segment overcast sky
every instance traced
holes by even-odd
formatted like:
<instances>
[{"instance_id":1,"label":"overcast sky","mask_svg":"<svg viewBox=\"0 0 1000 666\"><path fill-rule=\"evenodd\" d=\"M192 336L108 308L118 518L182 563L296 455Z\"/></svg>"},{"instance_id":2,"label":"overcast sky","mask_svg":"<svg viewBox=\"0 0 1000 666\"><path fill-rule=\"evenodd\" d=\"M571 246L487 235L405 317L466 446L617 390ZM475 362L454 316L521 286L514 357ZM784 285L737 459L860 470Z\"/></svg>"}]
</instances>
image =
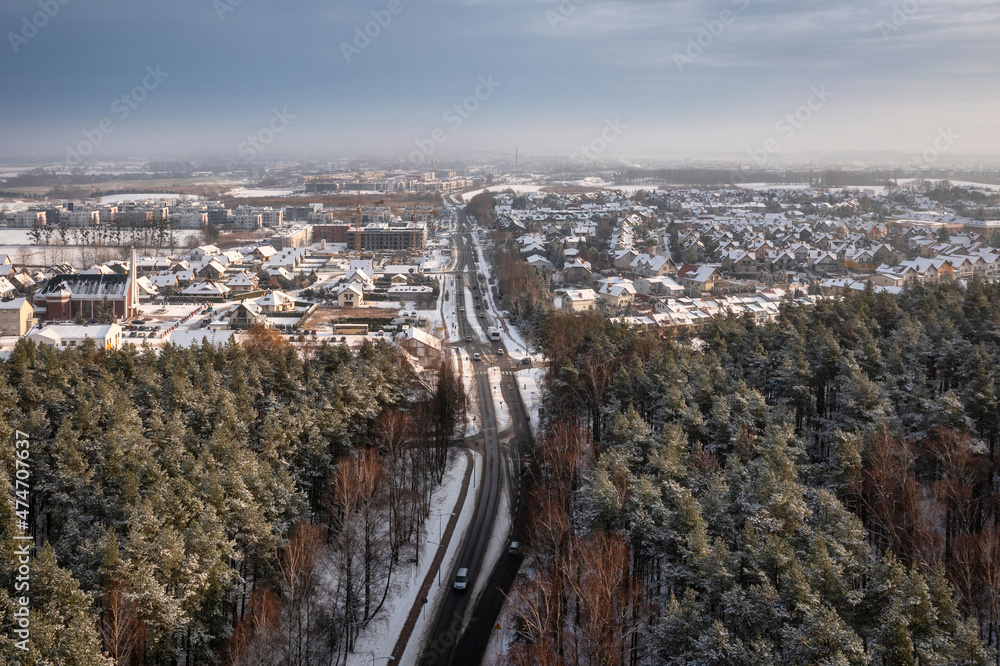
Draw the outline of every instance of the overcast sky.
<instances>
[{"instance_id":1,"label":"overcast sky","mask_svg":"<svg viewBox=\"0 0 1000 666\"><path fill-rule=\"evenodd\" d=\"M62 154L106 127L94 154L149 153L238 155L241 143L270 125L282 128L259 152L262 156L372 154L407 156L440 128L433 152L443 159L467 150L569 155L602 136L612 139L599 157L766 153L773 159L791 158L803 151L865 150L919 153L938 146L942 153L1000 155L1000 1L932 0L781 0L325 0L4 0L0 5L0 92L0 154ZM354 41L366 27L376 37ZM500 84L490 92L479 80ZM445 114L465 100L468 108ZM274 109L288 115L275 123Z\"/></svg>"}]
</instances>

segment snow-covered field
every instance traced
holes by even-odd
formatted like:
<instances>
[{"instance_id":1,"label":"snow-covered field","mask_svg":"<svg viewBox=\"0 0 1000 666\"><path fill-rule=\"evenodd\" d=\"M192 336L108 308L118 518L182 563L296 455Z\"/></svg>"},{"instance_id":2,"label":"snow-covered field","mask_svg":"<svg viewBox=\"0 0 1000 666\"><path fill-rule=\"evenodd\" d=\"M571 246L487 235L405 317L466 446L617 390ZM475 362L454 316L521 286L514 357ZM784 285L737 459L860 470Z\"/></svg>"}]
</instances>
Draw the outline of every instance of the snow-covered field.
<instances>
[{"instance_id":1,"label":"snow-covered field","mask_svg":"<svg viewBox=\"0 0 1000 666\"><path fill-rule=\"evenodd\" d=\"M12 200L10 201L0 201L0 210L5 210L10 213L25 211L33 204L20 200Z\"/></svg>"},{"instance_id":2,"label":"snow-covered field","mask_svg":"<svg viewBox=\"0 0 1000 666\"><path fill-rule=\"evenodd\" d=\"M294 193L294 190L286 189L257 189L238 187L226 193L235 198L270 197L279 197L288 196Z\"/></svg>"},{"instance_id":3,"label":"snow-covered field","mask_svg":"<svg viewBox=\"0 0 1000 666\"><path fill-rule=\"evenodd\" d=\"M538 192L547 185L506 184L508 185L489 186L490 187L463 194L462 199L467 202L479 194L488 191L496 193L507 190L511 190L518 194Z\"/></svg>"},{"instance_id":4,"label":"snow-covered field","mask_svg":"<svg viewBox=\"0 0 1000 666\"><path fill-rule=\"evenodd\" d=\"M102 196L100 199L101 203L116 203L120 201L132 201L153 200L174 201L179 200L188 201L199 200L201 197L197 195L162 193L139 193L135 194L117 194Z\"/></svg>"},{"instance_id":5,"label":"snow-covered field","mask_svg":"<svg viewBox=\"0 0 1000 666\"><path fill-rule=\"evenodd\" d=\"M390 656L405 623L420 586L429 571L438 547L439 513L444 513L443 520L449 519L448 515L454 511L468 464L467 455L455 450L451 455L443 483L432 495L430 516L425 523L421 539L420 567L412 566L408 572L397 572L391 595L387 600L384 612L365 629L357 640L354 652L348 658L347 665L362 666L371 663L372 654L379 656ZM450 588L449 576L459 545L472 520L475 504L471 487L463 505L441 569L441 585L432 585L426 610L422 613L410 638L401 664L415 664L418 658L423 634L426 629L425 618L433 618L433 610ZM476 462L476 472L480 472L482 465Z\"/></svg>"}]
</instances>

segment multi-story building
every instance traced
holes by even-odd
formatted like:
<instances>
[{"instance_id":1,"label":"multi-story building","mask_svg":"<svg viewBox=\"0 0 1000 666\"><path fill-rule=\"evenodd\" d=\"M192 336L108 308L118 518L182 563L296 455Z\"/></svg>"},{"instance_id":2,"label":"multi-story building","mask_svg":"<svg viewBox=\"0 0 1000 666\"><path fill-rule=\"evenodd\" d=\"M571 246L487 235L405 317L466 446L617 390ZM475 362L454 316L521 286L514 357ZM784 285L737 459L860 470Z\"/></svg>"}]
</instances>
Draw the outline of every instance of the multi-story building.
<instances>
[{"instance_id":1,"label":"multi-story building","mask_svg":"<svg viewBox=\"0 0 1000 666\"><path fill-rule=\"evenodd\" d=\"M12 225L15 228L23 228L28 229L36 227L42 227L46 226L47 220L46 212L41 210L28 210L26 211L20 211L14 214Z\"/></svg>"},{"instance_id":2,"label":"multi-story building","mask_svg":"<svg viewBox=\"0 0 1000 666\"><path fill-rule=\"evenodd\" d=\"M313 242L324 240L330 243L346 243L346 233L350 225L342 222L341 224L313 224Z\"/></svg>"},{"instance_id":3,"label":"multi-story building","mask_svg":"<svg viewBox=\"0 0 1000 666\"><path fill-rule=\"evenodd\" d=\"M414 222L391 222L358 227L352 225L345 233L345 241L349 250L355 248L365 251L394 250L422 250L425 246L427 239L427 228L425 224Z\"/></svg>"},{"instance_id":4,"label":"multi-story building","mask_svg":"<svg viewBox=\"0 0 1000 666\"><path fill-rule=\"evenodd\" d=\"M256 209L246 205L240 205L233 213L231 217L232 226L237 229L252 231L261 229L263 226L263 215Z\"/></svg>"},{"instance_id":5,"label":"multi-story building","mask_svg":"<svg viewBox=\"0 0 1000 666\"><path fill-rule=\"evenodd\" d=\"M283 225L284 219L284 215L282 210L276 210L269 207L260 209L262 224L265 227L279 227Z\"/></svg>"},{"instance_id":6,"label":"multi-story building","mask_svg":"<svg viewBox=\"0 0 1000 666\"><path fill-rule=\"evenodd\" d=\"M270 244L279 249L306 247L312 242L312 225L297 225L295 226L285 227L281 229L269 239Z\"/></svg>"},{"instance_id":7,"label":"multi-story building","mask_svg":"<svg viewBox=\"0 0 1000 666\"><path fill-rule=\"evenodd\" d=\"M100 214L98 210L78 208L63 210L60 214L60 223L70 227L95 227L100 225Z\"/></svg>"}]
</instances>

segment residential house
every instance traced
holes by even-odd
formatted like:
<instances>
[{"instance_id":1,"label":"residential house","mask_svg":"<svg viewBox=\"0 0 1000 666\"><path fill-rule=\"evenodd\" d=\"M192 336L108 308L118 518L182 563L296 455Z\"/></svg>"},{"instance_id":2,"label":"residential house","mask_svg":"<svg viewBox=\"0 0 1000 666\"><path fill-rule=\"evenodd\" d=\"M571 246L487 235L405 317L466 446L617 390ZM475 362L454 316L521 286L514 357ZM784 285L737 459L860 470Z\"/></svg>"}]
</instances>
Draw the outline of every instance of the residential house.
<instances>
[{"instance_id":1,"label":"residential house","mask_svg":"<svg viewBox=\"0 0 1000 666\"><path fill-rule=\"evenodd\" d=\"M61 349L83 346L89 338L94 340L99 348L111 350L120 348L122 339L122 327L116 324L95 325L52 324L41 330L28 335L28 339L54 348Z\"/></svg>"},{"instance_id":2,"label":"residential house","mask_svg":"<svg viewBox=\"0 0 1000 666\"><path fill-rule=\"evenodd\" d=\"M255 325L262 324L267 321L262 309L258 304L249 300L247 300L233 306L228 320L232 329L247 329Z\"/></svg>"},{"instance_id":3,"label":"residential house","mask_svg":"<svg viewBox=\"0 0 1000 666\"><path fill-rule=\"evenodd\" d=\"M678 297L683 296L684 288L672 279L664 276L657 277L644 277L636 279L634 284L637 294L651 298L668 297Z\"/></svg>"},{"instance_id":4,"label":"residential house","mask_svg":"<svg viewBox=\"0 0 1000 666\"><path fill-rule=\"evenodd\" d=\"M597 309L597 293L592 289L567 289L565 294L562 299L562 304L564 308L573 312L583 312Z\"/></svg>"},{"instance_id":5,"label":"residential house","mask_svg":"<svg viewBox=\"0 0 1000 666\"><path fill-rule=\"evenodd\" d=\"M598 293L599 298L613 308L622 309L626 307L632 303L636 295L636 291L632 283L610 282L604 285Z\"/></svg>"},{"instance_id":6,"label":"residential house","mask_svg":"<svg viewBox=\"0 0 1000 666\"><path fill-rule=\"evenodd\" d=\"M180 292L185 296L197 298L199 297L210 298L224 298L231 292L230 288L223 283L212 280L205 280L191 285Z\"/></svg>"},{"instance_id":7,"label":"residential house","mask_svg":"<svg viewBox=\"0 0 1000 666\"><path fill-rule=\"evenodd\" d=\"M415 358L425 367L431 366L440 358L442 350L442 341L418 328L412 326L395 337L397 344L411 356Z\"/></svg>"},{"instance_id":8,"label":"residential house","mask_svg":"<svg viewBox=\"0 0 1000 666\"><path fill-rule=\"evenodd\" d=\"M592 275L591 270L592 266L589 262L579 259L575 259L564 264L563 271L566 281L573 283L582 282L591 278Z\"/></svg>"},{"instance_id":9,"label":"residential house","mask_svg":"<svg viewBox=\"0 0 1000 666\"><path fill-rule=\"evenodd\" d=\"M236 273L226 281L226 286L230 288L234 293L245 293L257 289L259 281L257 276L245 270Z\"/></svg>"},{"instance_id":10,"label":"residential house","mask_svg":"<svg viewBox=\"0 0 1000 666\"><path fill-rule=\"evenodd\" d=\"M698 265L685 264L682 268L678 269L677 277L681 280L683 284L699 289L701 291L712 291L722 280L718 266L711 265L697 266Z\"/></svg>"},{"instance_id":11,"label":"residential house","mask_svg":"<svg viewBox=\"0 0 1000 666\"><path fill-rule=\"evenodd\" d=\"M337 293L338 303L341 308L351 308L362 307L364 304L364 293L363 288L356 283L351 283L341 287Z\"/></svg>"},{"instance_id":12,"label":"residential house","mask_svg":"<svg viewBox=\"0 0 1000 666\"><path fill-rule=\"evenodd\" d=\"M275 290L265 296L258 298L255 302L265 314L276 314L281 313L294 312L295 308L295 299L291 296L279 290Z\"/></svg>"},{"instance_id":13,"label":"residential house","mask_svg":"<svg viewBox=\"0 0 1000 666\"><path fill-rule=\"evenodd\" d=\"M0 302L0 335L7 336L23 336L34 323L33 314L34 308L25 297Z\"/></svg>"}]
</instances>

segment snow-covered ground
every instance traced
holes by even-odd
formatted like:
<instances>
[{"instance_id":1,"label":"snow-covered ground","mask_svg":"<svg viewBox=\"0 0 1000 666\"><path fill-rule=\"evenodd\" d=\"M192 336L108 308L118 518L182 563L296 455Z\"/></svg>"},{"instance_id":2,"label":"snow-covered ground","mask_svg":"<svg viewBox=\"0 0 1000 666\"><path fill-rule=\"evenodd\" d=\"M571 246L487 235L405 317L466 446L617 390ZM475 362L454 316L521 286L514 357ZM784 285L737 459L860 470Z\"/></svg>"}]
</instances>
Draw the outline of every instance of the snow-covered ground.
<instances>
[{"instance_id":1,"label":"snow-covered ground","mask_svg":"<svg viewBox=\"0 0 1000 666\"><path fill-rule=\"evenodd\" d=\"M538 192L546 185L507 184L494 186L462 194L462 199L467 202L476 196L486 191L495 192L493 193L504 191L509 189L519 194Z\"/></svg>"},{"instance_id":2,"label":"snow-covered ground","mask_svg":"<svg viewBox=\"0 0 1000 666\"><path fill-rule=\"evenodd\" d=\"M289 189L257 189L238 187L226 193L235 198L270 197L280 197L289 196L296 191Z\"/></svg>"},{"instance_id":3,"label":"snow-covered ground","mask_svg":"<svg viewBox=\"0 0 1000 666\"><path fill-rule=\"evenodd\" d=\"M9 213L19 212L28 210L31 205L34 205L21 200L5 200L0 202L0 210L5 210Z\"/></svg>"},{"instance_id":4,"label":"snow-covered ground","mask_svg":"<svg viewBox=\"0 0 1000 666\"><path fill-rule=\"evenodd\" d=\"M487 369L490 385L490 389L493 397L496 412L498 432L502 431L511 425L511 418L509 406L503 397L500 386L502 378L501 371L499 366L494 366Z\"/></svg>"},{"instance_id":5,"label":"snow-covered ground","mask_svg":"<svg viewBox=\"0 0 1000 666\"><path fill-rule=\"evenodd\" d=\"M475 512L475 495L482 486L483 465L481 456L475 452L470 452L474 462L475 487L470 487L464 503L459 514L457 523L441 566L441 584L434 583L430 589L425 609L419 616L404 653L398 666L409 666L417 664L421 650L426 641L426 635L432 628L437 608L447 594L451 593L450 573L458 556L463 538L471 525ZM450 499L442 501L440 507L436 507L432 498L432 516L436 516L437 512L442 511L449 513L453 512L465 470L466 456L461 455L462 468ZM383 647L381 652L371 648L378 656L389 655L402 626L401 622L381 637L382 644L388 644L388 648ZM437 526L432 524L433 520L428 520L424 534L432 541L436 541L437 533ZM412 597L426 573L426 568L423 575L417 579L417 583L408 597L412 604ZM434 550L428 550L426 560L422 556L421 563L427 562L429 567ZM425 540L424 546L433 549L439 547ZM366 662L358 661L359 666ZM406 616L403 612L403 622Z\"/></svg>"},{"instance_id":6,"label":"snow-covered ground","mask_svg":"<svg viewBox=\"0 0 1000 666\"><path fill-rule=\"evenodd\" d=\"M136 194L121 194L105 195L100 198L101 203L116 203L120 201L134 201L153 200L174 201L178 200L189 201L199 200L201 197L197 195L169 193L140 193Z\"/></svg>"},{"instance_id":7,"label":"snow-covered ground","mask_svg":"<svg viewBox=\"0 0 1000 666\"><path fill-rule=\"evenodd\" d=\"M542 405L543 393L542 395L543 378L546 370L542 367L531 367L517 372L517 383L525 408L530 418L532 431L535 436L539 436L539 424L540 420L539 409Z\"/></svg>"},{"instance_id":8,"label":"snow-covered ground","mask_svg":"<svg viewBox=\"0 0 1000 666\"><path fill-rule=\"evenodd\" d=\"M347 665L362 666L371 663L372 653L377 657L390 655L401 632L421 584L429 571L438 547L439 513L444 513L443 522L451 518L447 514L454 513L469 459L463 452L453 450L442 485L432 494L430 515L425 523L421 538L420 567L411 566L408 572L399 571L384 610L359 636L354 651L348 658ZM459 545L472 520L475 503L471 487L463 505L441 569L441 585L434 584L431 588L427 608L421 615L410 638L401 664L415 664L422 644L422 635L425 629L424 617L433 617L432 610L450 590L451 580L446 580ZM482 466L478 461L476 465L477 473Z\"/></svg>"},{"instance_id":9,"label":"snow-covered ground","mask_svg":"<svg viewBox=\"0 0 1000 666\"><path fill-rule=\"evenodd\" d=\"M463 341L459 330L459 321L457 311L457 307L461 307L458 301L459 295L456 289L456 282L454 276L449 275L442 277L441 300L441 313L443 320L443 324L448 333L447 340L452 343L459 343ZM444 293L449 294L448 300L444 300Z\"/></svg>"},{"instance_id":10,"label":"snow-covered ground","mask_svg":"<svg viewBox=\"0 0 1000 666\"><path fill-rule=\"evenodd\" d=\"M466 421L464 436L467 438L477 436L481 431L479 400L478 392L476 388L475 363L467 351L456 347L455 351L458 365L462 376L467 398Z\"/></svg>"}]
</instances>

